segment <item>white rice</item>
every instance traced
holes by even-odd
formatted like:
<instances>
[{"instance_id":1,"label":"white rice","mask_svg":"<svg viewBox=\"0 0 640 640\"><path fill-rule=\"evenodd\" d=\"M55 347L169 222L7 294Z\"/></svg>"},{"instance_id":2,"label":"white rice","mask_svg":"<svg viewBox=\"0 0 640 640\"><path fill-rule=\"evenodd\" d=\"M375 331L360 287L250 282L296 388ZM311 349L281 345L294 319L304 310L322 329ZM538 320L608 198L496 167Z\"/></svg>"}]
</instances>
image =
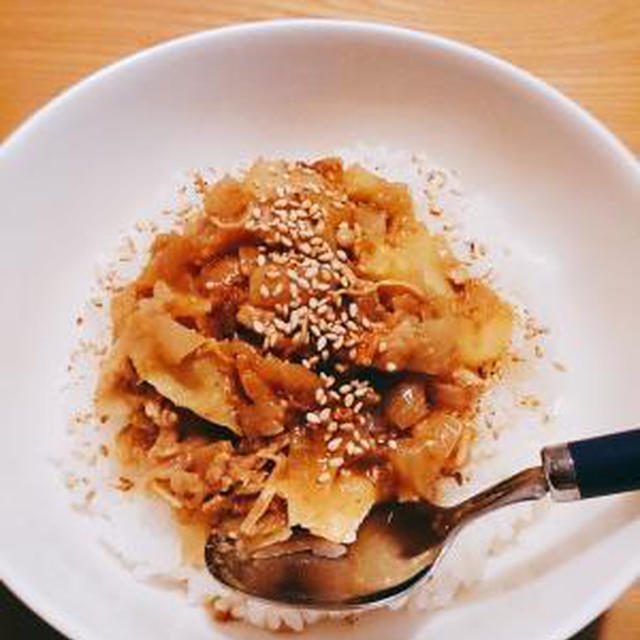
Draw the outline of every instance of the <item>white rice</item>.
<instances>
[{"instance_id":1,"label":"white rice","mask_svg":"<svg viewBox=\"0 0 640 640\"><path fill-rule=\"evenodd\" d=\"M99 454L100 444L109 444L109 429L91 419L91 398L97 375L97 362L108 340L106 284L128 280L137 274L156 226L167 228L173 219L161 213L149 224L138 225L134 236L125 236L114 258L100 270L97 287L83 311L82 340L72 359L72 379L65 391L71 424L59 458L75 507L94 519L96 540L128 567L136 578L143 580L182 583L191 604L213 603L214 608L250 624L274 630L288 628L300 632L305 626L338 614L270 606L228 591L212 579L206 569L197 569L183 564L179 536L167 503L116 489L118 470L113 457ZM543 374L542 360L534 356L534 342L524 339L522 326L514 339L514 349L525 359L483 401L478 426L478 439L474 444L462 487L451 481L442 482L443 502L454 503L534 462L552 418L554 394L549 374ZM456 173L437 168L425 157L379 148L360 147L336 151L347 163L357 162L393 180L409 184L420 215L432 230L443 231L445 224L455 228L446 235L458 256L467 257L467 233L486 221L485 211L463 193ZM391 606L432 609L446 606L464 589L477 583L482 577L488 556L515 542L519 531L543 508L539 503L503 510L477 522L463 531L432 580ZM487 255L475 261L471 268L477 275L496 267L494 286L521 311L523 303L512 295L518 283L511 272L507 252L487 239ZM181 191L171 207L183 209L193 203L193 193L188 189ZM540 401L539 409L518 406L523 395L534 396ZM428 213L430 203L440 207L445 215L436 218ZM549 339L543 339L547 358L551 358ZM509 287L499 276L510 273Z\"/></svg>"}]
</instances>

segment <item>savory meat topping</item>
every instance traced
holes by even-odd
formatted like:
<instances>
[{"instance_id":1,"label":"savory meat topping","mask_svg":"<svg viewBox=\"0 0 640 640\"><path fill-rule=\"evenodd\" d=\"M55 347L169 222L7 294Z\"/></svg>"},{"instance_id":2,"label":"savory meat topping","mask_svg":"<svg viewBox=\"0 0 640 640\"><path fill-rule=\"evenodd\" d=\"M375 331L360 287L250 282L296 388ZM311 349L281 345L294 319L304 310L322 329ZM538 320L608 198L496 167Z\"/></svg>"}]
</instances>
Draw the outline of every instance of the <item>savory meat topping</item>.
<instances>
[{"instance_id":1,"label":"savory meat topping","mask_svg":"<svg viewBox=\"0 0 640 640\"><path fill-rule=\"evenodd\" d=\"M472 439L475 404L488 383L487 377L504 355L511 339L512 310L483 282L468 277L443 242L416 220L408 189L355 166L345 168L339 159L327 158L311 164L257 161L240 180L228 178L204 187L202 207L179 232L157 236L143 274L112 299L113 345L104 364L97 399L103 413L124 420L118 439L123 463L134 468L140 482L171 504L182 521L228 535L253 550L287 541L297 526L328 542L327 550L354 540L359 524L375 502L390 498L432 497L437 479L460 468Z\"/></svg>"}]
</instances>

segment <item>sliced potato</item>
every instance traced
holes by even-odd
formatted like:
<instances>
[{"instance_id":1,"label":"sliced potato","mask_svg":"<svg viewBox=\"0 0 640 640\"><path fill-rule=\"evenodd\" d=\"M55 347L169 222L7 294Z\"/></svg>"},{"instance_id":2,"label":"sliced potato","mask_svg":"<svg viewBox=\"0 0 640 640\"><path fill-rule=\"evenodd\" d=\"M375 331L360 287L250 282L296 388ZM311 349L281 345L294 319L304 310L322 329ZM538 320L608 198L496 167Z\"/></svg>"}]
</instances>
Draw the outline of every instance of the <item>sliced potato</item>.
<instances>
[{"instance_id":1,"label":"sliced potato","mask_svg":"<svg viewBox=\"0 0 640 640\"><path fill-rule=\"evenodd\" d=\"M325 483L317 482L322 470L319 459L324 453L323 443L303 437L293 440L285 470L275 482L276 492L287 501L288 507L289 526L300 526L308 529L311 533L336 543L350 543L355 540L358 527L376 501L376 490L373 484L365 477L353 475L348 477L334 474L330 481Z\"/></svg>"},{"instance_id":2,"label":"sliced potato","mask_svg":"<svg viewBox=\"0 0 640 640\"><path fill-rule=\"evenodd\" d=\"M413 434L410 439L399 442L398 448L391 456L392 463L400 481L400 486L408 490L407 495L401 497L409 498L422 497L428 499L433 499L434 484L441 472L447 460L454 450L463 432L463 424L453 416L441 411L434 411L413 428Z\"/></svg>"},{"instance_id":3,"label":"sliced potato","mask_svg":"<svg viewBox=\"0 0 640 640\"><path fill-rule=\"evenodd\" d=\"M141 304L136 312L130 316L125 328L114 350L130 359L139 377L153 386L161 394L178 406L187 408L206 419L239 432L231 401L230 379L221 371L220 363L212 349L195 352L211 342L197 332L189 329L172 319L168 314L158 311L151 301L146 304Z\"/></svg>"},{"instance_id":4,"label":"sliced potato","mask_svg":"<svg viewBox=\"0 0 640 640\"><path fill-rule=\"evenodd\" d=\"M358 164L348 167L343 174L343 180L344 188L349 197L355 201L372 203L381 209L388 212L393 217L412 217L412 200L406 184L390 182L368 171Z\"/></svg>"},{"instance_id":5,"label":"sliced potato","mask_svg":"<svg viewBox=\"0 0 640 640\"><path fill-rule=\"evenodd\" d=\"M504 302L484 283L477 281L470 281L466 286L463 306L459 326L457 341L457 347L461 363L471 368L477 367L500 358L505 352L510 342L513 329L513 313L510 307Z\"/></svg>"},{"instance_id":6,"label":"sliced potato","mask_svg":"<svg viewBox=\"0 0 640 640\"><path fill-rule=\"evenodd\" d=\"M415 287L427 295L448 296L453 292L446 276L446 266L442 257L440 245L424 227L412 225L389 237L383 242L373 244L368 252L364 251L359 257L359 270L366 276L375 280L398 280Z\"/></svg>"}]
</instances>

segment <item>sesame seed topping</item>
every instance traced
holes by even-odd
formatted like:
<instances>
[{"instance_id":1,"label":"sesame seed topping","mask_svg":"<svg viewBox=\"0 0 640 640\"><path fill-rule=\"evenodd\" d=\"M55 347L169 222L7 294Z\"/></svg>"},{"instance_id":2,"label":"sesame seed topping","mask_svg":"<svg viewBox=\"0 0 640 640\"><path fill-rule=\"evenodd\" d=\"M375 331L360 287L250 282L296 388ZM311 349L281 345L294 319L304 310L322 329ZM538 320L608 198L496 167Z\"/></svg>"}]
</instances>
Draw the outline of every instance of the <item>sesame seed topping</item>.
<instances>
[{"instance_id":1,"label":"sesame seed topping","mask_svg":"<svg viewBox=\"0 0 640 640\"><path fill-rule=\"evenodd\" d=\"M388 361L385 367L388 372L395 372L398 368L397 364L393 362L390 361L389 363Z\"/></svg>"},{"instance_id":2,"label":"sesame seed topping","mask_svg":"<svg viewBox=\"0 0 640 640\"><path fill-rule=\"evenodd\" d=\"M260 322L260 321L256 320L253 323L253 328L256 333L264 333L265 329L264 325Z\"/></svg>"}]
</instances>

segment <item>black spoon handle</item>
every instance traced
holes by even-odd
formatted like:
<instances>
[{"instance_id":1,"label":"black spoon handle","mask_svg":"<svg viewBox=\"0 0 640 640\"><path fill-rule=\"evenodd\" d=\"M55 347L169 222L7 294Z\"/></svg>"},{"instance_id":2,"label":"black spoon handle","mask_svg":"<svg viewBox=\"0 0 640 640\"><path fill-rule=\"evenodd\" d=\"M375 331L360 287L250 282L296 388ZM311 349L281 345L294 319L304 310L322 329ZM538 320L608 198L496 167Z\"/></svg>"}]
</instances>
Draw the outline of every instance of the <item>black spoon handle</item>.
<instances>
[{"instance_id":1,"label":"black spoon handle","mask_svg":"<svg viewBox=\"0 0 640 640\"><path fill-rule=\"evenodd\" d=\"M640 489L640 429L628 431L547 447L542 450L543 466L552 497L560 501L573 500L613 494Z\"/></svg>"}]
</instances>

